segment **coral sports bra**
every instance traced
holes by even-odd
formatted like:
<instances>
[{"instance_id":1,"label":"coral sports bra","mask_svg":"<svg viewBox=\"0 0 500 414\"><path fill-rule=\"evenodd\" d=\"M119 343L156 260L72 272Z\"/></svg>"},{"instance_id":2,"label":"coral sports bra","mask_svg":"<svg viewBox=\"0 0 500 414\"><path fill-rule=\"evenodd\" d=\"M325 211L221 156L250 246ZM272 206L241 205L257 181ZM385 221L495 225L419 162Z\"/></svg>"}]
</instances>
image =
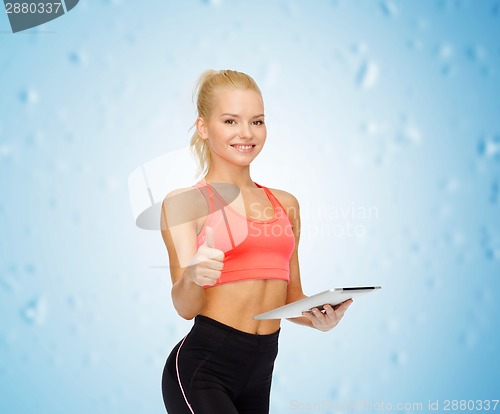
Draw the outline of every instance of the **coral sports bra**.
<instances>
[{"instance_id":1,"label":"coral sports bra","mask_svg":"<svg viewBox=\"0 0 500 414\"><path fill-rule=\"evenodd\" d=\"M254 182L257 187L263 188L274 209L274 218L267 220L259 221L248 218L232 208L212 186L203 179L193 186L198 188L204 196L209 206L209 213L202 229L197 238L197 248L205 242L206 227L209 226L213 228L215 248L224 251L224 264L220 277L214 286L231 282L253 279L274 279L285 280L290 284L290 276L289 261L295 246L295 237L292 229L292 225L283 207L269 189ZM207 285L203 288L208 288L213 286Z\"/></svg>"}]
</instances>

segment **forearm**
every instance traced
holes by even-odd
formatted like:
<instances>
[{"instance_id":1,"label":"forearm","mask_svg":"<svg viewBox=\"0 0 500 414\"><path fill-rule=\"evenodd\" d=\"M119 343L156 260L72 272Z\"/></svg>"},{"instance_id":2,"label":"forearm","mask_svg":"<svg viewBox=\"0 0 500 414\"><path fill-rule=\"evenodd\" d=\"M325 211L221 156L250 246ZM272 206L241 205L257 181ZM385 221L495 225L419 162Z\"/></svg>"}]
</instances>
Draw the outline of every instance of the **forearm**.
<instances>
[{"instance_id":1,"label":"forearm","mask_svg":"<svg viewBox=\"0 0 500 414\"><path fill-rule=\"evenodd\" d=\"M299 317L293 318L288 318L286 319L290 321L297 324L314 328L314 327L311 321L307 318L303 316ZM294 294L289 294L289 295L287 299L287 304L295 302L299 300L307 298L308 296L302 293L294 292Z\"/></svg>"},{"instance_id":2,"label":"forearm","mask_svg":"<svg viewBox=\"0 0 500 414\"><path fill-rule=\"evenodd\" d=\"M307 319L305 316L293 318L288 318L286 319L297 324L306 326L317 329L313 326L313 325L311 320Z\"/></svg>"},{"instance_id":3,"label":"forearm","mask_svg":"<svg viewBox=\"0 0 500 414\"><path fill-rule=\"evenodd\" d=\"M185 319L189 320L194 318L200 312L204 305L205 299L204 291L203 287L194 283L189 273L189 268L186 268L181 276L173 286L171 292L173 304L178 314Z\"/></svg>"}]
</instances>

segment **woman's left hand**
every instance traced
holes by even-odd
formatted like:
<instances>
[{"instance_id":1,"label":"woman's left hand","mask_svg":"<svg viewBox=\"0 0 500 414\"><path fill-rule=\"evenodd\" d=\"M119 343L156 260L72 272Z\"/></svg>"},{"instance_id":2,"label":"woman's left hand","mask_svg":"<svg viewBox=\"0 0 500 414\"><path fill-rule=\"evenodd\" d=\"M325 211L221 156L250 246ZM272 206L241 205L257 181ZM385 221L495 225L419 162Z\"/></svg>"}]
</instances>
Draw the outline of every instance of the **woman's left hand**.
<instances>
[{"instance_id":1,"label":"woman's left hand","mask_svg":"<svg viewBox=\"0 0 500 414\"><path fill-rule=\"evenodd\" d=\"M307 312L302 312L303 316L310 320L312 324L312 327L325 332L330 330L334 327L339 323L348 307L353 303L352 299L349 299L334 307L328 304L323 305L324 312L323 312L316 308L314 308Z\"/></svg>"}]
</instances>

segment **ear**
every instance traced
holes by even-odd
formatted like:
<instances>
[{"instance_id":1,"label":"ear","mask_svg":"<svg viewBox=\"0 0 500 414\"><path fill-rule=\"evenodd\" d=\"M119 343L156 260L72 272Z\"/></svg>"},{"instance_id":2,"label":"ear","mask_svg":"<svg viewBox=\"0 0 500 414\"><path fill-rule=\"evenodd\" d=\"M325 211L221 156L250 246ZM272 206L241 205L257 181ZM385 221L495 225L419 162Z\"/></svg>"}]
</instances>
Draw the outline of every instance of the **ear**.
<instances>
[{"instance_id":1,"label":"ear","mask_svg":"<svg viewBox=\"0 0 500 414\"><path fill-rule=\"evenodd\" d=\"M205 121L202 117L198 117L196 121L196 127L200 138L205 140L209 138L208 137L207 125Z\"/></svg>"}]
</instances>

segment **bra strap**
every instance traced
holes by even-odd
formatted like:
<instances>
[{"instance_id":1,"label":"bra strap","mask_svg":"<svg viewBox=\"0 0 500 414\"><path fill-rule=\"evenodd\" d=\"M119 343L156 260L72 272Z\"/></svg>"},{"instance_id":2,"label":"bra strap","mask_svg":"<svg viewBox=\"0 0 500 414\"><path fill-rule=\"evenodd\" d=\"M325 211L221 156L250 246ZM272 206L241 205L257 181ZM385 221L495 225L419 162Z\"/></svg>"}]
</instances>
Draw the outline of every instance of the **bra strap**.
<instances>
[{"instance_id":1,"label":"bra strap","mask_svg":"<svg viewBox=\"0 0 500 414\"><path fill-rule=\"evenodd\" d=\"M255 182L254 182L258 187L263 188L267 196L270 200L273 205L273 209L274 208L281 206L282 207L278 200L277 199L268 188L259 184Z\"/></svg>"},{"instance_id":2,"label":"bra strap","mask_svg":"<svg viewBox=\"0 0 500 414\"><path fill-rule=\"evenodd\" d=\"M225 207L227 204L217 192L210 184L206 183L200 181L197 185L200 190L201 190L207 201L210 200L210 204L211 208L210 214L211 214L218 210L222 213L225 223L228 234L233 248L235 248L235 245L231 230L225 213ZM215 195L215 197L212 196Z\"/></svg>"},{"instance_id":3,"label":"bra strap","mask_svg":"<svg viewBox=\"0 0 500 414\"><path fill-rule=\"evenodd\" d=\"M208 186L204 185L204 184L200 182L196 184L196 186L202 193L209 207L209 214L213 213L215 210L213 199L211 191L209 191Z\"/></svg>"}]
</instances>

